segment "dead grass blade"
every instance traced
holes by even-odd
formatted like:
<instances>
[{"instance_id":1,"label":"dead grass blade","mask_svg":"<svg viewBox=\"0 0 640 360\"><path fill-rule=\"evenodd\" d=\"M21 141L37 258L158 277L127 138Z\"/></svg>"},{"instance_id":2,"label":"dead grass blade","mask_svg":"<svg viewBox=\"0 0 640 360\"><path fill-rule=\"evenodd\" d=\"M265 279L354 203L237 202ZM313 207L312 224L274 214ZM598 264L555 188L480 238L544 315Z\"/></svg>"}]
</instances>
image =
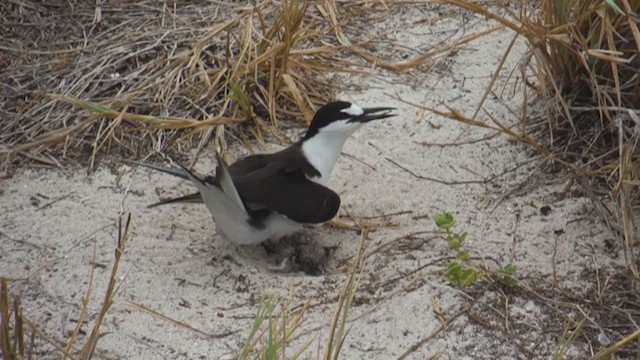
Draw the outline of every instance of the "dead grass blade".
<instances>
[{"instance_id":1,"label":"dead grass blade","mask_svg":"<svg viewBox=\"0 0 640 360\"><path fill-rule=\"evenodd\" d=\"M0 4L0 13L8 14L7 23L22 21L22 17L40 19L19 31L0 22L0 33L8 34L2 49L9 54L8 66L0 69L6 105L1 114L8 120L0 123L0 164L6 169L27 159L59 166L60 157L82 159L93 168L101 156L119 150L132 157L143 157L150 152L171 152L197 144L199 154L211 138L212 128L227 124L235 138L264 142L263 136L281 137L278 130L281 120L310 122L316 106L332 98L337 88L325 78L325 74L343 72L366 73L371 66L349 58L345 53L354 54L375 66L406 73L461 45L494 31L503 25L464 37L407 61L397 62L372 55L362 44L352 43L344 32L351 24L378 17L393 6L412 2L346 1L261 0L253 6L240 6L233 2L193 3L175 3L170 17L165 4L147 0L131 3L75 4L73 11L27 0ZM37 49L27 44L40 43Z\"/></svg>"},{"instance_id":2,"label":"dead grass blade","mask_svg":"<svg viewBox=\"0 0 640 360\"><path fill-rule=\"evenodd\" d=\"M10 327L11 317L11 309L9 301L9 295L7 283L7 280L3 278L0 283L0 351L3 359L16 359L20 357L24 357L24 342L23 333L18 333L17 321L15 324L15 332L13 335ZM13 341L16 341L23 346L18 346L18 349L14 349ZM15 317L19 318L19 312L16 312ZM22 337L14 337L14 335ZM21 319L19 324L22 324ZM20 328L22 330L21 325Z\"/></svg>"},{"instance_id":3,"label":"dead grass blade","mask_svg":"<svg viewBox=\"0 0 640 360\"><path fill-rule=\"evenodd\" d=\"M368 51L361 47L354 46L350 49L356 54L379 67L402 73L412 70L426 63L434 60L441 56L445 55L456 48L499 30L504 28L501 26L496 26L488 29L479 31L476 33L470 34L437 48L420 55L410 60L401 62L395 62L388 60L382 59L377 56L371 55Z\"/></svg>"},{"instance_id":4,"label":"dead grass blade","mask_svg":"<svg viewBox=\"0 0 640 360\"><path fill-rule=\"evenodd\" d=\"M603 360L610 359L625 346L631 343L640 339L640 329L632 334L624 338L617 342L613 345L600 351L590 359L593 360Z\"/></svg>"},{"instance_id":5,"label":"dead grass blade","mask_svg":"<svg viewBox=\"0 0 640 360\"><path fill-rule=\"evenodd\" d=\"M143 311L164 321L167 321L177 326L187 329L207 338L215 339L218 338L222 338L233 334L237 332L235 331L219 334L213 334L205 332L192 326L188 324L169 317L163 314L144 305L127 300L123 302L139 310Z\"/></svg>"},{"instance_id":6,"label":"dead grass blade","mask_svg":"<svg viewBox=\"0 0 640 360\"><path fill-rule=\"evenodd\" d=\"M99 340L101 338L100 329L103 322L109 309L113 303L114 297L117 291L116 282L117 284L117 275L121 258L124 253L131 222L131 214L128 214L126 220L123 225L122 217L119 219L117 245L114 252L114 262L108 285L106 290L104 299L93 328L89 336L80 353L80 359L84 359L88 360L92 358Z\"/></svg>"},{"instance_id":7,"label":"dead grass blade","mask_svg":"<svg viewBox=\"0 0 640 360\"><path fill-rule=\"evenodd\" d=\"M83 296L82 306L76 325L73 330L71 335L67 341L67 345L65 349L65 353L63 356L63 360L65 360L68 353L70 353L77 339L77 337L81 329L89 309L89 304L93 288L93 282L94 278L95 266L92 266L90 272L89 278L89 282L87 286L87 290L84 297ZM96 242L94 242L92 263L96 264Z\"/></svg>"},{"instance_id":8,"label":"dead grass blade","mask_svg":"<svg viewBox=\"0 0 640 360\"><path fill-rule=\"evenodd\" d=\"M351 306L357 290L360 277L362 273L364 266L366 246L366 240L368 233L367 228L362 227L362 233L357 256L350 271L347 279L344 284L344 287L335 306L334 311L327 338L324 357L325 360L336 360L339 358L341 349L348 334L346 327Z\"/></svg>"}]
</instances>

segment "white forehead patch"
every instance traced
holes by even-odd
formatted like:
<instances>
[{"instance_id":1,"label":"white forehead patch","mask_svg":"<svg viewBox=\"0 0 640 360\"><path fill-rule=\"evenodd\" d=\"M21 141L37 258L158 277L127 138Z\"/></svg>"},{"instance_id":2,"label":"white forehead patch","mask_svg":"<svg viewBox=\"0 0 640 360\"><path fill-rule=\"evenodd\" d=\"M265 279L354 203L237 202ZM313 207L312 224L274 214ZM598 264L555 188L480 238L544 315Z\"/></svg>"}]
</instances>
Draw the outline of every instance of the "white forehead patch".
<instances>
[{"instance_id":1,"label":"white forehead patch","mask_svg":"<svg viewBox=\"0 0 640 360\"><path fill-rule=\"evenodd\" d=\"M357 105L352 103L351 106L340 111L349 115L354 116L358 116L363 115L364 111L362 108Z\"/></svg>"}]
</instances>

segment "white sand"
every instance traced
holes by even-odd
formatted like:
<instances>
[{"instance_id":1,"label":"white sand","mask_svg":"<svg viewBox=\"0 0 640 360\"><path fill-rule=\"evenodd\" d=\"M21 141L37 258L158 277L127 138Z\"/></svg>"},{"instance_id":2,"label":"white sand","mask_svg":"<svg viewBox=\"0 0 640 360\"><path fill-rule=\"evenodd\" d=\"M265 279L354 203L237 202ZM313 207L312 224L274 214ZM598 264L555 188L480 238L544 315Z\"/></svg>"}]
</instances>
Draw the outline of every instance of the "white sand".
<instances>
[{"instance_id":1,"label":"white sand","mask_svg":"<svg viewBox=\"0 0 640 360\"><path fill-rule=\"evenodd\" d=\"M372 231L366 246L370 249L396 238L418 232L414 237L400 240L369 258L351 316L350 331L342 353L344 359L396 358L440 326L438 311L447 319L469 303L469 296L446 283L443 276L444 259L452 254L439 234L429 216L440 211L452 211L458 221L457 229L469 231L467 248L473 257L488 257L502 264L512 261L525 285L528 278L545 279L553 288L554 256L557 280L568 289L588 291L594 285L580 275L585 271L605 271L623 259L612 259L604 249L604 239L610 235L591 212L587 198L563 197L563 184L540 185L545 177L522 148L501 136L460 146L423 146L420 142L441 143L473 141L491 133L471 129L404 104L391 96L445 110L442 102L471 116L512 34L502 30L427 64L434 67L427 73L415 73L419 78L380 71L377 78L342 77L344 82L364 87L366 91L344 93L341 98L366 106L397 106L399 117L370 124L349 139L343 152L357 158L342 156L329 185L341 195L344 209L356 218L408 211L412 213L390 217L399 226ZM296 306L311 298L315 306L309 310L301 332L308 331L292 345L292 349L313 338L308 355L312 358L325 341L330 317L346 275L339 265L356 255L359 236L354 230L340 230L323 226L306 231L317 243L339 246L324 276L312 277L301 274L277 274L267 270L273 264L255 251L235 247L215 234L215 227L204 206L179 205L146 209L160 194L182 194L193 189L189 183L159 173L117 165L114 171L104 167L87 177L84 169L23 169L0 185L0 276L28 279L12 283L11 292L21 297L25 314L53 339L66 339L76 323L87 288L95 250L95 272L89 322L92 326L110 274L116 234L115 222L121 212L133 212L133 225L120 273L120 288L102 330L108 334L99 341L99 351L123 359L195 359L232 358L248 334L261 294L274 293L284 300L293 286ZM442 359L527 358L518 345L537 358L549 358L557 346L565 321L544 310L533 296L517 292L509 294L510 335L484 327L464 315L449 323L447 329L418 348L408 359L421 359L434 355ZM438 18L438 13L407 10L391 15L385 23L372 26L371 32L423 52L461 31L462 17ZM486 107L495 119L513 124L518 118L522 82L513 78L499 95L517 114L511 113L490 95ZM505 309L500 291L474 286L472 296L482 294L475 313L499 329ZM417 178L388 161L387 157L417 174L450 182L484 180L518 166L516 170L485 184L449 185ZM126 302L137 303L209 334L230 334L213 339L144 312ZM499 81L502 85L525 50L519 43ZM586 345L577 342L568 355L582 359L589 353ZM471 17L467 33L488 26L483 19ZM211 169L211 158L202 159L195 168L203 173ZM506 197L522 181L534 186ZM548 216L541 215L539 208L547 204L552 210ZM41 359L50 348L38 341ZM433 24L410 24L428 16ZM66 197L44 208L38 208L62 196ZM241 156L239 144L232 144L236 155Z\"/></svg>"}]
</instances>

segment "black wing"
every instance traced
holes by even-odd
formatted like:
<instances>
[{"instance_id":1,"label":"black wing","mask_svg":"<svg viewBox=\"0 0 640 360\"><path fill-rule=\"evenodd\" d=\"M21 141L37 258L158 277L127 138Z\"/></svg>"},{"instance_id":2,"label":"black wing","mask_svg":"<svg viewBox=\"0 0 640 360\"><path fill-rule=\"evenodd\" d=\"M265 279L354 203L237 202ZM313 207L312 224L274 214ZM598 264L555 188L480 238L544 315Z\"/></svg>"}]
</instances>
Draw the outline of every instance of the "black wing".
<instances>
[{"instance_id":1,"label":"black wing","mask_svg":"<svg viewBox=\"0 0 640 360\"><path fill-rule=\"evenodd\" d=\"M234 179L234 183L248 209L252 211L258 211L267 209L283 215L294 221L302 223L321 223L332 219L338 211L340 204L340 196L330 189L307 179L301 171L295 172L286 172L282 169L275 174L271 171L260 174L255 174L250 178Z\"/></svg>"},{"instance_id":2,"label":"black wing","mask_svg":"<svg viewBox=\"0 0 640 360\"><path fill-rule=\"evenodd\" d=\"M302 143L299 142L278 152L270 154L254 154L241 159L229 166L229 172L234 181L245 177L262 176L270 172L273 174L283 171L286 173L302 172L309 177L319 177L321 174L302 156L301 147Z\"/></svg>"},{"instance_id":3,"label":"black wing","mask_svg":"<svg viewBox=\"0 0 640 360\"><path fill-rule=\"evenodd\" d=\"M321 223L332 219L336 214L340 205L340 196L327 187L311 181L306 177L320 176L319 172L309 163L300 150L301 142L274 154L254 155L240 160L229 167L229 171L236 187L248 211L270 210L281 214L295 221L303 223Z\"/></svg>"}]
</instances>

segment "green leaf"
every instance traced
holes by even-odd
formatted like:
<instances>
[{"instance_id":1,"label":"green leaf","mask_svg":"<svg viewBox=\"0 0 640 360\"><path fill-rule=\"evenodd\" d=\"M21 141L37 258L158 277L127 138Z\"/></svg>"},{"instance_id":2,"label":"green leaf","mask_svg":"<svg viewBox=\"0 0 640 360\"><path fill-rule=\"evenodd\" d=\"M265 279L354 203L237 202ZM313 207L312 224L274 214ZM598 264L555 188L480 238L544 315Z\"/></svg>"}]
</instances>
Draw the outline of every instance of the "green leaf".
<instances>
[{"instance_id":1,"label":"green leaf","mask_svg":"<svg viewBox=\"0 0 640 360\"><path fill-rule=\"evenodd\" d=\"M505 286L512 288L516 287L518 285L518 281L511 276L516 273L516 267L510 263L509 263L504 266L497 271L502 274L503 274L502 280Z\"/></svg>"},{"instance_id":2,"label":"green leaf","mask_svg":"<svg viewBox=\"0 0 640 360\"><path fill-rule=\"evenodd\" d=\"M456 233L451 235L461 244L465 240L467 236L467 232L462 232L464 233L458 234Z\"/></svg>"},{"instance_id":3,"label":"green leaf","mask_svg":"<svg viewBox=\"0 0 640 360\"><path fill-rule=\"evenodd\" d=\"M624 11L616 4L614 0L605 0L606 3L620 15L626 15Z\"/></svg>"},{"instance_id":4,"label":"green leaf","mask_svg":"<svg viewBox=\"0 0 640 360\"><path fill-rule=\"evenodd\" d=\"M517 270L515 266L510 263L508 263L499 270L502 274L509 275L511 275L515 274L516 270Z\"/></svg>"},{"instance_id":5,"label":"green leaf","mask_svg":"<svg viewBox=\"0 0 640 360\"><path fill-rule=\"evenodd\" d=\"M463 270L462 271L460 278L460 282L463 288L469 285L470 285L477 280L478 276L476 270L471 268L467 268Z\"/></svg>"},{"instance_id":6,"label":"green leaf","mask_svg":"<svg viewBox=\"0 0 640 360\"><path fill-rule=\"evenodd\" d=\"M470 285L475 282L478 278L478 274L476 270L472 268L466 268L462 266L459 262L455 261L448 262L447 268L445 274L446 279L452 284L456 286L463 287Z\"/></svg>"},{"instance_id":7,"label":"green leaf","mask_svg":"<svg viewBox=\"0 0 640 360\"><path fill-rule=\"evenodd\" d=\"M447 239L448 245L450 249L457 251L459 250L461 244L459 240L454 236L455 234L452 235L450 234Z\"/></svg>"},{"instance_id":8,"label":"green leaf","mask_svg":"<svg viewBox=\"0 0 640 360\"><path fill-rule=\"evenodd\" d=\"M451 284L460 286L459 282L460 276L462 272L462 267L459 263L455 261L452 261L448 263L447 268L445 272L445 277Z\"/></svg>"},{"instance_id":9,"label":"green leaf","mask_svg":"<svg viewBox=\"0 0 640 360\"><path fill-rule=\"evenodd\" d=\"M469 261L470 259L470 257L467 251L463 250L459 250L461 251L458 251L456 257L458 260L465 261Z\"/></svg>"},{"instance_id":10,"label":"green leaf","mask_svg":"<svg viewBox=\"0 0 640 360\"><path fill-rule=\"evenodd\" d=\"M448 212L444 212L446 213L440 213L433 215L433 218L438 228L445 229L449 229L453 226L455 222L454 218L452 214Z\"/></svg>"}]
</instances>

